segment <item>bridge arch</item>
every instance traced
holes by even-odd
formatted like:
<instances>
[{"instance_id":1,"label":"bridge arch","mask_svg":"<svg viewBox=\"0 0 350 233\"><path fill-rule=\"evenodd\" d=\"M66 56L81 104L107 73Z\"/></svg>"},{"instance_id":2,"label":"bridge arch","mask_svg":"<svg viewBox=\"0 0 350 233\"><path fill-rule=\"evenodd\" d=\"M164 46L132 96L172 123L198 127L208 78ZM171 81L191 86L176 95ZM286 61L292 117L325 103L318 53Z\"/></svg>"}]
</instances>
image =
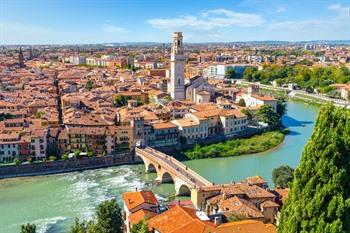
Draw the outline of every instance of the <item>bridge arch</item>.
<instances>
[{"instance_id":1,"label":"bridge arch","mask_svg":"<svg viewBox=\"0 0 350 233\"><path fill-rule=\"evenodd\" d=\"M183 184L182 184L177 192L177 195L180 196L189 196L191 195L191 191L189 187L187 185Z\"/></svg>"},{"instance_id":2,"label":"bridge arch","mask_svg":"<svg viewBox=\"0 0 350 233\"><path fill-rule=\"evenodd\" d=\"M153 163L149 163L147 169L146 167L147 172L153 173L156 172L156 167Z\"/></svg>"},{"instance_id":3,"label":"bridge arch","mask_svg":"<svg viewBox=\"0 0 350 233\"><path fill-rule=\"evenodd\" d=\"M166 172L164 172L161 176L161 183L175 183L175 180L170 173Z\"/></svg>"}]
</instances>

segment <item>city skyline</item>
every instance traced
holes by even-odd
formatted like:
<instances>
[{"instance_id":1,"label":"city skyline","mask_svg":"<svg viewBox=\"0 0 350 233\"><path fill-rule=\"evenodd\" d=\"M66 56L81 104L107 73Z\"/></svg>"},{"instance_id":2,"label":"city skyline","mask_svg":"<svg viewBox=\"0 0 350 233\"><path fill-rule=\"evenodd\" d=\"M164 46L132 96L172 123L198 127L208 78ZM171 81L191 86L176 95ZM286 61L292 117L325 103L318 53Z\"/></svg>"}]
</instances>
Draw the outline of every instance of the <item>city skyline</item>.
<instances>
[{"instance_id":1,"label":"city skyline","mask_svg":"<svg viewBox=\"0 0 350 233\"><path fill-rule=\"evenodd\" d=\"M0 0L0 44L86 44L136 42L170 42L169 35L174 31L182 31L186 36L184 43L251 41L263 41L267 40L290 41L331 40L348 40L350 36L350 25L349 2L345 0L333 1L310 1L306 2L298 1L293 2L283 1L260 1L252 0L216 2L212 1L201 1L201 4L185 1L173 1L169 2L153 1L92 1L87 3L80 1L16 1Z\"/></svg>"}]
</instances>

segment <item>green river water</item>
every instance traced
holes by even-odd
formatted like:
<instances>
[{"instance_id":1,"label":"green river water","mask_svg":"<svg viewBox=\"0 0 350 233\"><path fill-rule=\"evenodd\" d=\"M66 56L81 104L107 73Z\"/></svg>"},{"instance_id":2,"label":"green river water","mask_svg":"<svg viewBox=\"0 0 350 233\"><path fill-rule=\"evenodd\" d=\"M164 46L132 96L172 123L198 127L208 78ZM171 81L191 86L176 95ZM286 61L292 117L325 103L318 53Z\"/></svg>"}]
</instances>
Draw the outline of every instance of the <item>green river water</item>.
<instances>
[{"instance_id":1,"label":"green river water","mask_svg":"<svg viewBox=\"0 0 350 233\"><path fill-rule=\"evenodd\" d=\"M60 233L67 232L74 218L88 219L92 217L96 206L102 201L114 197L120 200L121 192L132 191L136 188L153 190L160 200L164 200L174 192L173 184L164 184L158 185L153 182L156 174L145 174L143 165L130 165L55 175L0 180L0 233L15 233L20 232L20 225L27 222L35 223L39 233ZM311 135L319 108L298 102L288 102L288 113L283 118L283 124L291 129L291 134L287 135L283 143L272 150L263 153L226 158L221 158L186 161L187 165L209 180L218 183L230 182L234 180L238 181L249 176L259 175L265 178L272 187L271 173L274 168L285 163L293 167L298 165L303 147Z\"/></svg>"}]
</instances>

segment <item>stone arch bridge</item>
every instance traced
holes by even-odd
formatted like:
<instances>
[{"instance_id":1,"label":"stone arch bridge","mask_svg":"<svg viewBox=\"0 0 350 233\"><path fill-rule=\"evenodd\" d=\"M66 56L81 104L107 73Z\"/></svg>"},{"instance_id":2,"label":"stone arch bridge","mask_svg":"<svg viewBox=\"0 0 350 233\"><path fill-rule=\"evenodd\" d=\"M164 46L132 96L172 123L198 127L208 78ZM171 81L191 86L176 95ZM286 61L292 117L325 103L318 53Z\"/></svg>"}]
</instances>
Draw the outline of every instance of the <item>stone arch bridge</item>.
<instances>
[{"instance_id":1,"label":"stone arch bridge","mask_svg":"<svg viewBox=\"0 0 350 233\"><path fill-rule=\"evenodd\" d=\"M212 183L207 180L194 171L189 168L171 156L165 154L150 147L142 149L140 148L136 148L135 154L141 158L145 164L145 168L146 172L156 172L157 176L156 180L162 183L174 183L175 187L176 195L182 196L185 195L190 195L192 189L197 189L203 187L212 185Z\"/></svg>"}]
</instances>

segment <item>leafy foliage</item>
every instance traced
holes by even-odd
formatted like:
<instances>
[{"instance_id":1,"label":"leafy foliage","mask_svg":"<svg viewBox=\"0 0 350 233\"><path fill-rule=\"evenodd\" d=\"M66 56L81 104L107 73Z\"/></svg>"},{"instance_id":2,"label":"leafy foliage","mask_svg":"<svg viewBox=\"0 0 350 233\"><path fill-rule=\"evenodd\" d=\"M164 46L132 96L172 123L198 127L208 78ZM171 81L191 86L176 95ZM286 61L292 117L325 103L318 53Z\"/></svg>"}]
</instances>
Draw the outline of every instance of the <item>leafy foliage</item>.
<instances>
[{"instance_id":1,"label":"leafy foliage","mask_svg":"<svg viewBox=\"0 0 350 233\"><path fill-rule=\"evenodd\" d=\"M254 115L255 118L260 121L264 122L273 127L275 127L279 126L281 122L281 118L278 113L276 113L270 105L262 105L256 112Z\"/></svg>"},{"instance_id":2,"label":"leafy foliage","mask_svg":"<svg viewBox=\"0 0 350 233\"><path fill-rule=\"evenodd\" d=\"M149 233L148 229L148 225L146 221L144 220L143 220L138 223L133 225L130 231L132 233Z\"/></svg>"},{"instance_id":3,"label":"leafy foliage","mask_svg":"<svg viewBox=\"0 0 350 233\"><path fill-rule=\"evenodd\" d=\"M235 139L224 142L201 147L198 143L193 149L185 152L186 156L191 159L198 159L212 157L224 157L235 156L245 154L256 153L268 150L278 145L282 142L284 138L284 134L277 131L269 132L254 136L254 137L246 139Z\"/></svg>"},{"instance_id":4,"label":"leafy foliage","mask_svg":"<svg viewBox=\"0 0 350 233\"><path fill-rule=\"evenodd\" d=\"M18 158L15 158L13 161L15 165L20 165L21 162L20 161Z\"/></svg>"},{"instance_id":5,"label":"leafy foliage","mask_svg":"<svg viewBox=\"0 0 350 233\"><path fill-rule=\"evenodd\" d=\"M91 79L89 79L86 84L85 86L87 88L85 89L92 90L94 83Z\"/></svg>"},{"instance_id":6,"label":"leafy foliage","mask_svg":"<svg viewBox=\"0 0 350 233\"><path fill-rule=\"evenodd\" d=\"M234 68L232 67L227 67L225 74L225 77L229 79L233 79L237 77L238 77L238 75Z\"/></svg>"},{"instance_id":7,"label":"leafy foliage","mask_svg":"<svg viewBox=\"0 0 350 233\"><path fill-rule=\"evenodd\" d=\"M35 233L36 231L36 226L37 225L28 223L26 224L21 225L21 233Z\"/></svg>"},{"instance_id":8,"label":"leafy foliage","mask_svg":"<svg viewBox=\"0 0 350 233\"><path fill-rule=\"evenodd\" d=\"M245 100L243 98L239 100L238 105L242 107L245 107L246 105Z\"/></svg>"},{"instance_id":9,"label":"leafy foliage","mask_svg":"<svg viewBox=\"0 0 350 233\"><path fill-rule=\"evenodd\" d=\"M289 183L293 181L293 177L294 169L286 165L282 165L282 166L275 168L272 173L272 180L277 188L277 186L284 188L289 187Z\"/></svg>"},{"instance_id":10,"label":"leafy foliage","mask_svg":"<svg viewBox=\"0 0 350 233\"><path fill-rule=\"evenodd\" d=\"M96 212L97 220L85 221L80 222L79 219L75 219L75 223L71 227L69 233L123 233L123 220L121 210L115 199L104 201L98 205Z\"/></svg>"},{"instance_id":11,"label":"leafy foliage","mask_svg":"<svg viewBox=\"0 0 350 233\"><path fill-rule=\"evenodd\" d=\"M331 66L323 67L307 67L299 65L293 66L285 66L272 65L263 67L265 68L261 70L251 67L246 68L243 74L243 78L249 81L258 81L264 84L267 84L275 80L280 85L288 83L297 83L298 86L306 90L310 90L314 88L320 88L328 86L334 83L346 83L350 82L350 69L344 66L342 67ZM324 91L327 91L327 89L320 89Z\"/></svg>"},{"instance_id":12,"label":"leafy foliage","mask_svg":"<svg viewBox=\"0 0 350 233\"><path fill-rule=\"evenodd\" d=\"M6 119L12 119L16 117L15 115L8 113L0 113L0 121L2 121Z\"/></svg>"},{"instance_id":13,"label":"leafy foliage","mask_svg":"<svg viewBox=\"0 0 350 233\"><path fill-rule=\"evenodd\" d=\"M287 109L287 105L286 101L284 97L279 97L277 100L277 106L276 110L280 118L286 113Z\"/></svg>"},{"instance_id":14,"label":"leafy foliage","mask_svg":"<svg viewBox=\"0 0 350 233\"><path fill-rule=\"evenodd\" d=\"M315 129L308 143L305 147L302 156L300 164L294 173L294 178L290 193L282 210L279 228L279 233L312 233L343 233L350 232L350 111L332 106L327 105L321 109L316 124Z\"/></svg>"},{"instance_id":15,"label":"leafy foliage","mask_svg":"<svg viewBox=\"0 0 350 233\"><path fill-rule=\"evenodd\" d=\"M117 107L119 107L126 106L128 102L129 98L130 99L132 98L128 96L119 95L118 94L115 98L114 102Z\"/></svg>"}]
</instances>

